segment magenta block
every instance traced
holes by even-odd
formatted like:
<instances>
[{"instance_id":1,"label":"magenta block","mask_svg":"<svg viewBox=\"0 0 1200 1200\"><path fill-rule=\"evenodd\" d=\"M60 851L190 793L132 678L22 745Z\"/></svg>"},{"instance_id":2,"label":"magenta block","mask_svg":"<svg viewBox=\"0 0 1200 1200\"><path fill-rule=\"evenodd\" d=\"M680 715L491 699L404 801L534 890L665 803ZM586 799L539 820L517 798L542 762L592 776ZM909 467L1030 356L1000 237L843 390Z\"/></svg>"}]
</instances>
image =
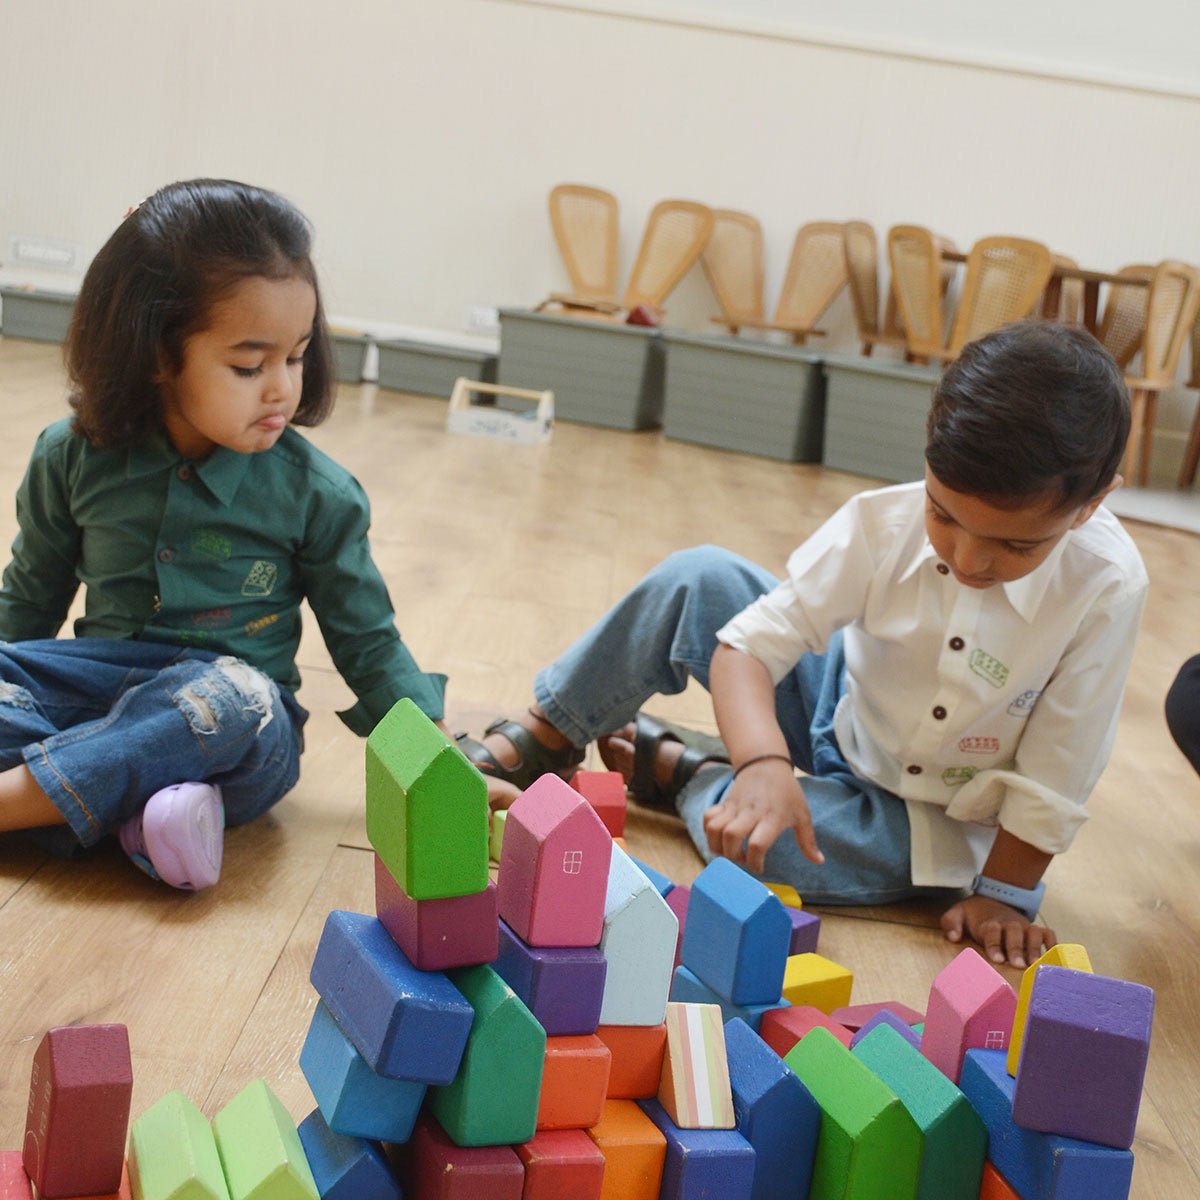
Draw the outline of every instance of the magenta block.
<instances>
[{"instance_id":1,"label":"magenta block","mask_svg":"<svg viewBox=\"0 0 1200 1200\"><path fill-rule=\"evenodd\" d=\"M1081 971L1048 965L1037 968L1030 998L1013 1099L1013 1120L1020 1127L1125 1149L1132 1145L1147 1062L1154 1007L1154 991L1140 984Z\"/></svg>"},{"instance_id":2,"label":"magenta block","mask_svg":"<svg viewBox=\"0 0 1200 1200\"><path fill-rule=\"evenodd\" d=\"M491 881L482 892L448 898L416 900L408 895L390 873L379 856L375 855L375 883L376 909L379 919L414 966L426 972L493 962L498 951L497 887Z\"/></svg>"},{"instance_id":3,"label":"magenta block","mask_svg":"<svg viewBox=\"0 0 1200 1200\"><path fill-rule=\"evenodd\" d=\"M521 1200L524 1184L524 1168L514 1149L507 1145L465 1148L457 1146L434 1118L428 1114L420 1118L409 1147L410 1187L406 1191L422 1200Z\"/></svg>"},{"instance_id":4,"label":"magenta block","mask_svg":"<svg viewBox=\"0 0 1200 1200\"><path fill-rule=\"evenodd\" d=\"M805 953L817 953L821 921L818 915L809 911L785 906L792 925L789 956Z\"/></svg>"},{"instance_id":5,"label":"magenta block","mask_svg":"<svg viewBox=\"0 0 1200 1200\"><path fill-rule=\"evenodd\" d=\"M687 913L690 897L690 887L678 885L666 894L665 900L668 906L676 915L679 925L674 962L674 967L679 967L681 960L681 953Z\"/></svg>"},{"instance_id":6,"label":"magenta block","mask_svg":"<svg viewBox=\"0 0 1200 1200\"><path fill-rule=\"evenodd\" d=\"M924 1022L925 1015L895 1000L844 1006L836 1009L830 1014L834 1020L852 1031L859 1030L880 1013L886 1010L903 1023L911 1026Z\"/></svg>"},{"instance_id":7,"label":"magenta block","mask_svg":"<svg viewBox=\"0 0 1200 1200\"><path fill-rule=\"evenodd\" d=\"M525 942L531 946L568 947L598 946L603 931L612 839L598 815L582 796L557 776L548 773L535 781L508 810L498 875L498 905L500 915Z\"/></svg>"},{"instance_id":8,"label":"magenta block","mask_svg":"<svg viewBox=\"0 0 1200 1200\"><path fill-rule=\"evenodd\" d=\"M935 977L930 991L920 1051L953 1082L958 1083L964 1055L968 1049L1007 1050L1011 1036L1017 997L1011 985L974 949L966 947Z\"/></svg>"}]
</instances>

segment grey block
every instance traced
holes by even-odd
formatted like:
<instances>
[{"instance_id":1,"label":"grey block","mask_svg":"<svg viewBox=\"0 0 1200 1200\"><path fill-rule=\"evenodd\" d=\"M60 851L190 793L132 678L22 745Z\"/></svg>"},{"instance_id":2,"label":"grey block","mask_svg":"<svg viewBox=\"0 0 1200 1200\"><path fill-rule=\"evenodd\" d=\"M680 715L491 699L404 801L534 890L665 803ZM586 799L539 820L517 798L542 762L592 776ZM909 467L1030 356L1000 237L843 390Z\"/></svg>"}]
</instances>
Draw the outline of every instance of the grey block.
<instances>
[{"instance_id":1,"label":"grey block","mask_svg":"<svg viewBox=\"0 0 1200 1200\"><path fill-rule=\"evenodd\" d=\"M660 424L663 405L663 353L659 329L516 310L500 310L501 341L498 380L501 385L554 391L556 419L630 430L652 429Z\"/></svg>"},{"instance_id":2,"label":"grey block","mask_svg":"<svg viewBox=\"0 0 1200 1200\"><path fill-rule=\"evenodd\" d=\"M369 335L331 331L330 336L333 350L335 377L339 382L360 383L363 377L367 352L372 340Z\"/></svg>"},{"instance_id":3,"label":"grey block","mask_svg":"<svg viewBox=\"0 0 1200 1200\"><path fill-rule=\"evenodd\" d=\"M892 482L905 482L923 478L925 468L926 420L935 387L941 375L940 368L845 356L827 356L823 359L826 378L826 408L823 461L827 467Z\"/></svg>"},{"instance_id":4,"label":"grey block","mask_svg":"<svg viewBox=\"0 0 1200 1200\"><path fill-rule=\"evenodd\" d=\"M664 433L668 437L787 461L820 462L824 415L824 381L820 356L810 350L724 336L709 336L666 330L663 336L665 359Z\"/></svg>"},{"instance_id":5,"label":"grey block","mask_svg":"<svg viewBox=\"0 0 1200 1200\"><path fill-rule=\"evenodd\" d=\"M495 382L497 355L486 350L403 339L391 339L378 341L378 383L380 387L411 393L449 398L457 379L461 377L480 382Z\"/></svg>"},{"instance_id":6,"label":"grey block","mask_svg":"<svg viewBox=\"0 0 1200 1200\"><path fill-rule=\"evenodd\" d=\"M0 288L0 332L6 337L23 338L40 341L61 343L65 340L73 311L76 297L72 294L20 288Z\"/></svg>"}]
</instances>

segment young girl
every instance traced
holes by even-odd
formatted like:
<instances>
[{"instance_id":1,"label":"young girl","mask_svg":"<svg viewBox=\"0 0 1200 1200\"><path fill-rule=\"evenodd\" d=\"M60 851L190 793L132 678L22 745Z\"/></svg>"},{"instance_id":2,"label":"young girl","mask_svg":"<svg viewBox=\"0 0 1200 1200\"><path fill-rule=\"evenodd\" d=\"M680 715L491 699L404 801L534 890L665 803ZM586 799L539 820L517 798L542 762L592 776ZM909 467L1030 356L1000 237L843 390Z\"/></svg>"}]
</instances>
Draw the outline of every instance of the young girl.
<instances>
[{"instance_id":1,"label":"young girl","mask_svg":"<svg viewBox=\"0 0 1200 1200\"><path fill-rule=\"evenodd\" d=\"M276 804L296 782L307 714L295 699L301 600L308 600L337 668L358 698L340 717L363 736L399 697L409 696L435 721L442 718L445 676L422 673L399 637L386 587L368 549L369 503L355 479L290 427L319 424L332 410L331 356L306 219L281 196L233 181L197 180L164 187L129 214L97 255L84 278L66 348L74 414L41 433L17 496L18 533L0 591L0 830L33 829L50 848L87 847L112 832L141 867L175 887L194 889L214 884L219 874L225 824L246 823ZM81 582L87 604L71 639L55 639Z\"/></svg>"}]
</instances>

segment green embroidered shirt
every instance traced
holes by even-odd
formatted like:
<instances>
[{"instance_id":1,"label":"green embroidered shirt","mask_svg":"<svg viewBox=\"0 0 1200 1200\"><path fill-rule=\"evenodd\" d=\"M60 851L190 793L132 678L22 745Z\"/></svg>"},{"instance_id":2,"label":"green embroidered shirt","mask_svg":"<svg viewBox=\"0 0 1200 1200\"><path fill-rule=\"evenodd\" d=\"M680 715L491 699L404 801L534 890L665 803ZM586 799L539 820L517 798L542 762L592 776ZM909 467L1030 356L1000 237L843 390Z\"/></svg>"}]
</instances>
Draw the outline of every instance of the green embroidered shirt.
<instances>
[{"instance_id":1,"label":"green embroidered shirt","mask_svg":"<svg viewBox=\"0 0 1200 1200\"><path fill-rule=\"evenodd\" d=\"M133 638L199 647L240 657L292 691L301 683L295 660L301 629L300 602L307 599L337 669L359 700L339 715L353 731L365 736L398 698L409 696L433 719L442 718L445 675L422 673L395 628L392 604L368 546L369 506L364 490L348 472L289 427L271 450L248 456L217 447L204 461L188 462L159 434L130 449L102 450L73 434L65 418L41 433L16 498L19 529L0 592L0 639L14 641L57 636L80 583L86 588L84 615L74 623L75 636Z\"/></svg>"}]
</instances>

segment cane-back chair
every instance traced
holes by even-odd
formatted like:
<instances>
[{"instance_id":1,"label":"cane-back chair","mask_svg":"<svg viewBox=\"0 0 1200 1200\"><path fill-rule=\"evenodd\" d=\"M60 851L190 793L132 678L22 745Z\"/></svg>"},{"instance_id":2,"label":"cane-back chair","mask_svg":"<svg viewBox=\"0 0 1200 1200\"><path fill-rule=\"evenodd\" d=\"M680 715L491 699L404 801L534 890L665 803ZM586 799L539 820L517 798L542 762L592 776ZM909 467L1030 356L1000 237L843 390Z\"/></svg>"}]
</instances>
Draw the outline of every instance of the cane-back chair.
<instances>
[{"instance_id":1,"label":"cane-back chair","mask_svg":"<svg viewBox=\"0 0 1200 1200\"><path fill-rule=\"evenodd\" d=\"M554 186L549 195L549 208L552 230L570 281L570 292L553 294L540 307L552 303L568 309L580 304L588 308L614 312L620 307L616 292L619 209L617 197L602 189L582 184L567 183Z\"/></svg>"},{"instance_id":2,"label":"cane-back chair","mask_svg":"<svg viewBox=\"0 0 1200 1200\"><path fill-rule=\"evenodd\" d=\"M656 204L650 214L622 303L627 311L643 305L655 312L661 312L663 302L701 255L712 231L714 220L713 212L708 206L690 200L668 199Z\"/></svg>"},{"instance_id":3,"label":"cane-back chair","mask_svg":"<svg viewBox=\"0 0 1200 1200\"><path fill-rule=\"evenodd\" d=\"M897 225L889 229L887 239L888 258L891 274L891 285L904 335L907 358L923 362L944 352L943 316L943 274L939 238L928 228L915 225Z\"/></svg>"},{"instance_id":4,"label":"cane-back chair","mask_svg":"<svg viewBox=\"0 0 1200 1200\"><path fill-rule=\"evenodd\" d=\"M762 229L758 220L750 214L734 210L715 209L712 231L701 255L701 264L722 311L714 320L726 326L730 333L736 334L746 321L761 322L763 318L764 258Z\"/></svg>"},{"instance_id":5,"label":"cane-back chair","mask_svg":"<svg viewBox=\"0 0 1200 1200\"><path fill-rule=\"evenodd\" d=\"M1130 264L1116 272L1122 276L1142 280L1142 284L1109 284L1097 337L1123 369L1127 369L1141 348L1145 329L1149 292L1147 284L1153 278L1155 266L1147 264Z\"/></svg>"},{"instance_id":6,"label":"cane-back chair","mask_svg":"<svg viewBox=\"0 0 1200 1200\"><path fill-rule=\"evenodd\" d=\"M874 227L869 222L853 220L844 224L844 251L848 285L863 355L870 356L875 345L905 346L904 336L900 329L894 294L890 286L887 290L882 325L879 312L879 292L878 243Z\"/></svg>"}]
</instances>

